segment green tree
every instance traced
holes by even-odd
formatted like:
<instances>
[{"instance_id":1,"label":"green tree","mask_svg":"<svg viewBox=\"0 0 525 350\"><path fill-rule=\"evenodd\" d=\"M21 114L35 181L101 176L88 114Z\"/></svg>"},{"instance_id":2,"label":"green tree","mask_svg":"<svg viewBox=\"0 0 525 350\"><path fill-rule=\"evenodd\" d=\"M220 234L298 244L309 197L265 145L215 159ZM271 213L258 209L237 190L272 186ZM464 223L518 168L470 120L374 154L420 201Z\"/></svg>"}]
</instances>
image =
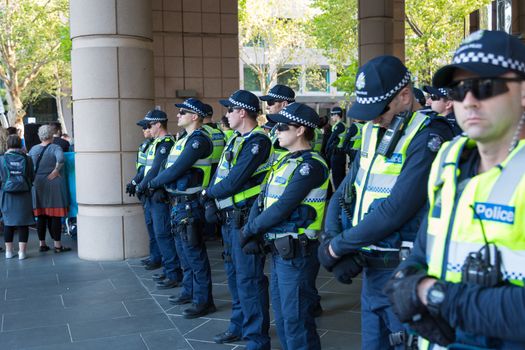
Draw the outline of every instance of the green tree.
<instances>
[{"instance_id":1,"label":"green tree","mask_svg":"<svg viewBox=\"0 0 525 350\"><path fill-rule=\"evenodd\" d=\"M8 113L8 120L10 125L17 125L19 129L23 127L22 119L25 114L23 107L25 101L35 97L31 91L37 91L42 88L32 87L45 69L51 69L50 65L63 58L64 32L68 25L67 20L68 0L0 0L0 78L6 87L6 96L9 108Z\"/></svg>"},{"instance_id":2,"label":"green tree","mask_svg":"<svg viewBox=\"0 0 525 350\"><path fill-rule=\"evenodd\" d=\"M311 17L311 11L308 6L308 0L297 0L290 2L279 0L239 0L239 35L240 57L243 62L253 73L257 78L259 87L262 92L266 93L270 86L277 83L280 77L287 77L291 75L296 75L298 65L290 65L289 62L299 62L306 67L310 64L308 60L310 43L312 39L306 32L306 25ZM302 17L296 17L296 13L301 13Z\"/></svg>"}]
</instances>

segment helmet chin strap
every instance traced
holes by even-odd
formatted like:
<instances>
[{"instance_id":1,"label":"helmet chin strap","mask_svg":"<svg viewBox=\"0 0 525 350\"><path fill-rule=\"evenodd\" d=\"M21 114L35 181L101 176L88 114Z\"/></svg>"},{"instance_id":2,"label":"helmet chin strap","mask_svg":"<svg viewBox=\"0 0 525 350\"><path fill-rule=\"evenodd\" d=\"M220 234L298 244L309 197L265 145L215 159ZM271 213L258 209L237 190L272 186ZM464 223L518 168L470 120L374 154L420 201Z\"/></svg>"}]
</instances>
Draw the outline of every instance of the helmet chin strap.
<instances>
[{"instance_id":1,"label":"helmet chin strap","mask_svg":"<svg viewBox=\"0 0 525 350\"><path fill-rule=\"evenodd\" d=\"M522 130L525 123L525 111L522 115L518 124L515 132L512 139L511 143L509 147L509 153L511 153L517 145L520 139L520 135Z\"/></svg>"}]
</instances>

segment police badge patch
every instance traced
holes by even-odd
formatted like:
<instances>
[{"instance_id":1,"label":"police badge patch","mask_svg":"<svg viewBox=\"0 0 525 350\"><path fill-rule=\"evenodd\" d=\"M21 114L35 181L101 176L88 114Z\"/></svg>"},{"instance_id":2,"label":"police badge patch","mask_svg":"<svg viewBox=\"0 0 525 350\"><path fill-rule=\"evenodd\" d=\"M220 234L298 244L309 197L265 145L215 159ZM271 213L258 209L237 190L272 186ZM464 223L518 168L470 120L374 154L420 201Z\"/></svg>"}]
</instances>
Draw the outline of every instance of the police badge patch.
<instances>
[{"instance_id":1,"label":"police badge patch","mask_svg":"<svg viewBox=\"0 0 525 350\"><path fill-rule=\"evenodd\" d=\"M303 164L300 169L299 171L302 176L306 176L310 174L310 165L308 164Z\"/></svg>"},{"instance_id":2,"label":"police badge patch","mask_svg":"<svg viewBox=\"0 0 525 350\"><path fill-rule=\"evenodd\" d=\"M167 150L166 147L162 147L160 150L160 154L166 154Z\"/></svg>"},{"instance_id":3,"label":"police badge patch","mask_svg":"<svg viewBox=\"0 0 525 350\"><path fill-rule=\"evenodd\" d=\"M259 153L259 146L258 144L254 144L252 147L251 152L254 156L255 155Z\"/></svg>"},{"instance_id":4,"label":"police badge patch","mask_svg":"<svg viewBox=\"0 0 525 350\"><path fill-rule=\"evenodd\" d=\"M200 142L197 140L195 140L192 144L192 148L194 149L198 149L200 146Z\"/></svg>"},{"instance_id":5,"label":"police badge patch","mask_svg":"<svg viewBox=\"0 0 525 350\"><path fill-rule=\"evenodd\" d=\"M435 153L439 151L440 148L444 141L442 137L439 135L431 133L429 136L427 144L428 149L433 152Z\"/></svg>"}]
</instances>

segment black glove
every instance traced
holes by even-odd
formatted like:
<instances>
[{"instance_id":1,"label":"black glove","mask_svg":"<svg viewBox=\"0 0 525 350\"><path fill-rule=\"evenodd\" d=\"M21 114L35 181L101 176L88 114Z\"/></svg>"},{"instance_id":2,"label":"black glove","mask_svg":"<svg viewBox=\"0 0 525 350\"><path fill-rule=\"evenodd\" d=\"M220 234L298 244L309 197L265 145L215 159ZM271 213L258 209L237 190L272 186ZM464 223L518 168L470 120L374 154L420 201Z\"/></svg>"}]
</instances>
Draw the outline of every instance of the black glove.
<instances>
[{"instance_id":1,"label":"black glove","mask_svg":"<svg viewBox=\"0 0 525 350\"><path fill-rule=\"evenodd\" d=\"M329 251L329 247L332 240L328 239L324 241L323 241L319 247L318 250L318 258L320 263L324 268L330 272L332 272L332 269L340 260L341 259L332 257Z\"/></svg>"},{"instance_id":2,"label":"black glove","mask_svg":"<svg viewBox=\"0 0 525 350\"><path fill-rule=\"evenodd\" d=\"M423 315L421 319L417 321L408 323L410 327L421 336L426 339L432 343L435 343L445 347L454 342L455 338L455 331L442 317L438 316L431 316L428 312Z\"/></svg>"},{"instance_id":3,"label":"black glove","mask_svg":"<svg viewBox=\"0 0 525 350\"><path fill-rule=\"evenodd\" d=\"M136 185L131 182L127 184L126 187L125 193L126 193L131 197L136 195Z\"/></svg>"},{"instance_id":4,"label":"black glove","mask_svg":"<svg viewBox=\"0 0 525 350\"><path fill-rule=\"evenodd\" d=\"M146 197L150 197L152 196L152 192L150 188L148 183L145 183L141 182L141 184L137 185L135 190L137 195Z\"/></svg>"},{"instance_id":5,"label":"black glove","mask_svg":"<svg viewBox=\"0 0 525 350\"><path fill-rule=\"evenodd\" d=\"M396 273L393 278L388 281L384 288L384 292L388 297L393 307L394 311L399 318L401 322L405 323L417 321L421 318L423 314L428 313L428 311L419 298L417 292L417 286L423 279L429 277L424 269L414 273L407 274L402 270Z\"/></svg>"},{"instance_id":6,"label":"black glove","mask_svg":"<svg viewBox=\"0 0 525 350\"><path fill-rule=\"evenodd\" d=\"M157 189L156 191L155 189L151 197L152 201L153 201L157 203L167 203L168 199L166 191L162 189Z\"/></svg>"},{"instance_id":7,"label":"black glove","mask_svg":"<svg viewBox=\"0 0 525 350\"><path fill-rule=\"evenodd\" d=\"M219 211L214 200L212 199L208 199L203 205L205 214L205 218L207 222L211 224L215 224L219 222L220 220L219 215Z\"/></svg>"},{"instance_id":8,"label":"black glove","mask_svg":"<svg viewBox=\"0 0 525 350\"><path fill-rule=\"evenodd\" d=\"M336 278L340 283L347 284L352 284L352 279L361 273L363 266L360 256L357 254L350 254L346 255L337 263L333 267L332 271Z\"/></svg>"},{"instance_id":9,"label":"black glove","mask_svg":"<svg viewBox=\"0 0 525 350\"><path fill-rule=\"evenodd\" d=\"M244 229L243 227L240 231L240 245L244 253L244 254L249 255L261 254L263 252L262 245L259 235L245 235L244 233Z\"/></svg>"}]
</instances>

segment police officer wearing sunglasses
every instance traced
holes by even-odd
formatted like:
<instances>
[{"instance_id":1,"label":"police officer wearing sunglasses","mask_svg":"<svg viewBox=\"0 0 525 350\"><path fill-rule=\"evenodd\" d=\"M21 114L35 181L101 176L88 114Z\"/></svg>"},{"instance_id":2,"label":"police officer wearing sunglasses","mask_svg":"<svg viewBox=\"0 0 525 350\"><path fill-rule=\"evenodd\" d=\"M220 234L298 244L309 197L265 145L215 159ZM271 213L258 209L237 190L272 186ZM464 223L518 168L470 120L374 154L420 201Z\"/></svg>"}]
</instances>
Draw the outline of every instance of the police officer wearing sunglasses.
<instances>
[{"instance_id":1,"label":"police officer wearing sunglasses","mask_svg":"<svg viewBox=\"0 0 525 350\"><path fill-rule=\"evenodd\" d=\"M271 140L257 124L257 118L260 111L259 99L251 92L244 90L237 90L226 100L220 100L221 104L229 109L227 116L231 127L236 131L226 146L221 158L211 186L201 194L206 208L206 219L212 221L216 218L213 214L213 203L217 204L222 224L222 233L224 245L224 257L225 267L228 277L228 284L232 297L232 312L228 329L213 338L216 343L232 342L242 338L247 340L247 349L270 349L269 322L268 280L264 273L265 256L261 254L255 255L247 255L242 251L240 243L240 229L247 221L250 208L261 191L261 185L269 169L268 161L271 150Z\"/></svg>"},{"instance_id":2,"label":"police officer wearing sunglasses","mask_svg":"<svg viewBox=\"0 0 525 350\"><path fill-rule=\"evenodd\" d=\"M461 134L462 132L457 123L454 112L453 100L450 97L450 90L447 88L438 88L430 86L424 86L424 91L428 93L431 101L431 110L445 117L452 127L455 135Z\"/></svg>"},{"instance_id":3,"label":"police officer wearing sunglasses","mask_svg":"<svg viewBox=\"0 0 525 350\"><path fill-rule=\"evenodd\" d=\"M381 56L371 60L359 69L356 81L356 101L348 112L355 119L369 121L363 126L361 147L350 171L330 201L325 222L326 239L319 249L319 258L322 265L334 274L340 282L348 283L363 270L363 282L361 299L362 349L405 348L402 339L403 326L394 313L387 297L382 291L384 285L407 252L414 240L424 213L426 199L426 184L431 164L442 142L452 138L452 132L448 123L441 117L432 118L428 115L415 111L415 100L410 80L411 74L398 58L391 56Z\"/></svg>"},{"instance_id":4,"label":"police officer wearing sunglasses","mask_svg":"<svg viewBox=\"0 0 525 350\"><path fill-rule=\"evenodd\" d=\"M318 297L315 283L319 268L316 252L319 245L317 240L323 221L329 174L328 168L322 157L311 149L311 142L314 137L314 130L319 122L319 117L313 109L300 103L292 103L276 114L269 115L270 119L275 122L279 143L289 151L272 166L268 179L256 203L252 206L249 219L241 234L241 245L245 254L259 254L264 241L272 250L271 295L278 335L283 349L320 349L320 340L316 330L314 311L318 304Z\"/></svg>"},{"instance_id":5,"label":"police officer wearing sunglasses","mask_svg":"<svg viewBox=\"0 0 525 350\"><path fill-rule=\"evenodd\" d=\"M419 232L412 255L401 265L388 285L387 292L399 317L422 337L419 344L421 349L438 348L437 344L456 349L525 349L525 328L524 324L525 298L524 280L525 272L525 133L524 125L525 63L525 45L517 38L501 31L478 31L465 39L454 55L452 63L438 70L433 79L434 86L450 88L457 120L465 135L443 145L433 164L428 186L429 210Z\"/></svg>"},{"instance_id":6,"label":"police officer wearing sunglasses","mask_svg":"<svg viewBox=\"0 0 525 350\"><path fill-rule=\"evenodd\" d=\"M180 267L180 262L176 252L175 243L171 232L170 215L170 209L169 204L163 201L154 200L154 197L162 196L163 189L152 191L149 187L149 182L158 174L165 162L175 141L173 137L167 131L167 116L165 112L155 109L148 112L142 122L145 123L150 130L151 135L154 139L149 148L146 157L146 164L144 168L144 177L136 188L137 195L145 197L145 207L149 212L155 237L162 257L163 271L162 275L164 278L156 284L158 289L168 289L176 287L182 279L182 271ZM150 265L146 265L146 269L152 269Z\"/></svg>"},{"instance_id":7,"label":"police officer wearing sunglasses","mask_svg":"<svg viewBox=\"0 0 525 350\"><path fill-rule=\"evenodd\" d=\"M191 98L174 105L180 109L177 115L178 121L178 126L184 128L185 132L184 136L179 139L172 148L163 169L147 184L151 190L165 189L168 193L171 206L171 224L175 237L177 252L180 259L184 274L180 295L168 298L173 305L193 304L183 311L183 317L188 318L200 317L215 311L215 307L212 296L212 290L210 266L203 236L204 212L199 200L199 194L209 183L212 171L213 142L212 137L203 127L203 120L207 113L205 105L197 99ZM159 276L160 280L165 276Z\"/></svg>"},{"instance_id":8,"label":"police officer wearing sunglasses","mask_svg":"<svg viewBox=\"0 0 525 350\"><path fill-rule=\"evenodd\" d=\"M136 185L141 182L144 176L144 171L145 169L148 150L153 141L148 123L143 120L136 123L136 124L141 127L145 140L141 144L138 149L136 161L136 174L132 180L126 186L126 193L130 196L136 196ZM140 198L144 211L146 226L149 237L149 257L140 261L145 266L152 268L157 268L161 266L161 258L162 258L155 236L150 213L145 206L145 199L141 196Z\"/></svg>"}]
</instances>

